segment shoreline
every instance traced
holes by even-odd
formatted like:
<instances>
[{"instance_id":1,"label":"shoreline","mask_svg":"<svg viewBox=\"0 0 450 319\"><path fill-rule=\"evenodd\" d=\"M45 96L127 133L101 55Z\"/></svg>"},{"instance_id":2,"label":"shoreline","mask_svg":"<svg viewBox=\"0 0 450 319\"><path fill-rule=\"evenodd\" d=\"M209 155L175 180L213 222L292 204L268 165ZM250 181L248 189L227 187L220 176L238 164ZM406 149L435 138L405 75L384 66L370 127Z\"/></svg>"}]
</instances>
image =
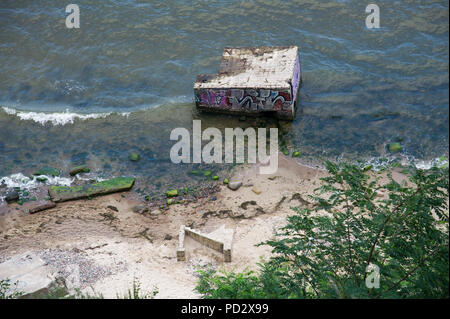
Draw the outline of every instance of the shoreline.
<instances>
[{"instance_id":1,"label":"shoreline","mask_svg":"<svg viewBox=\"0 0 450 319\"><path fill-rule=\"evenodd\" d=\"M64 267L70 266L64 260L79 261L81 291L101 293L107 298L114 298L127 291L136 277L140 282L143 290L151 291L155 285L159 292L155 298L199 298L193 290L196 283L195 269L199 266L210 266L221 269L238 270L255 267L260 257L267 258L271 254L266 247L253 247L258 243L271 237L277 229L283 225L286 216L293 212L290 207L304 204L303 199L312 192L325 172L321 170L300 165L295 160L280 155L278 172L273 175L259 175L257 165L242 167L235 171L235 177L242 180L243 184L236 192L221 184L212 197L199 198L195 201L172 205L156 214L141 214L133 212L133 208L141 202L119 193L104 196L61 203L55 208L30 215L20 211L0 217L0 263L26 255L36 255L47 262L46 271L51 275L68 273ZM218 232L221 228L234 229L232 263L223 263L223 257L215 251L189 239L186 240L186 262L177 262L176 257L177 238L179 227L183 224L205 233ZM66 279L66 286L74 288ZM12 204L14 211L18 205Z\"/></svg>"}]
</instances>

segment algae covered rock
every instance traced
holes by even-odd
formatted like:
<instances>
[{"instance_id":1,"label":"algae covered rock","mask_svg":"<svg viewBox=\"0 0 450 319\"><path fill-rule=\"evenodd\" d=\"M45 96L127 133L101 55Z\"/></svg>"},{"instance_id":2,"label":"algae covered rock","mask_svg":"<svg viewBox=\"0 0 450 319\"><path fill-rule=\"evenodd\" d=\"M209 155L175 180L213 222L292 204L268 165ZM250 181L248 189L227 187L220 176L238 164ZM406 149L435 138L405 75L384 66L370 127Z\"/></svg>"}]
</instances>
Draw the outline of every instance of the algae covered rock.
<instances>
[{"instance_id":1,"label":"algae covered rock","mask_svg":"<svg viewBox=\"0 0 450 319\"><path fill-rule=\"evenodd\" d=\"M170 190L166 192L166 196L169 197L174 197L178 196L178 190L174 189L175 190Z\"/></svg>"},{"instance_id":2,"label":"algae covered rock","mask_svg":"<svg viewBox=\"0 0 450 319\"><path fill-rule=\"evenodd\" d=\"M294 153L293 151L292 157L299 157L300 156L300 152L299 151L295 151Z\"/></svg>"},{"instance_id":3,"label":"algae covered rock","mask_svg":"<svg viewBox=\"0 0 450 319\"><path fill-rule=\"evenodd\" d=\"M116 192L125 191L129 190L133 186L135 179L130 177L118 177L112 179L100 182L95 183L91 183L75 186L51 186L48 191L50 197L52 201L56 202L60 202L94 196L103 195Z\"/></svg>"},{"instance_id":4,"label":"algae covered rock","mask_svg":"<svg viewBox=\"0 0 450 319\"><path fill-rule=\"evenodd\" d=\"M394 153L399 152L403 150L403 148L400 143L396 142L389 144L388 147L389 152Z\"/></svg>"},{"instance_id":5,"label":"algae covered rock","mask_svg":"<svg viewBox=\"0 0 450 319\"><path fill-rule=\"evenodd\" d=\"M75 167L70 170L69 174L72 176L76 175L80 173L88 173L90 172L90 168L88 166L84 165L80 165Z\"/></svg>"},{"instance_id":6,"label":"algae covered rock","mask_svg":"<svg viewBox=\"0 0 450 319\"><path fill-rule=\"evenodd\" d=\"M54 176L60 176L60 170L50 167L46 166L33 173L33 175L44 175L56 177Z\"/></svg>"},{"instance_id":7,"label":"algae covered rock","mask_svg":"<svg viewBox=\"0 0 450 319\"><path fill-rule=\"evenodd\" d=\"M136 153L130 153L129 156L130 161L139 161L140 159L140 155Z\"/></svg>"},{"instance_id":8,"label":"algae covered rock","mask_svg":"<svg viewBox=\"0 0 450 319\"><path fill-rule=\"evenodd\" d=\"M212 172L209 170L208 170L204 172L204 176L207 177L211 176Z\"/></svg>"},{"instance_id":9,"label":"algae covered rock","mask_svg":"<svg viewBox=\"0 0 450 319\"><path fill-rule=\"evenodd\" d=\"M217 180L220 178L216 175L212 177L213 180Z\"/></svg>"}]
</instances>

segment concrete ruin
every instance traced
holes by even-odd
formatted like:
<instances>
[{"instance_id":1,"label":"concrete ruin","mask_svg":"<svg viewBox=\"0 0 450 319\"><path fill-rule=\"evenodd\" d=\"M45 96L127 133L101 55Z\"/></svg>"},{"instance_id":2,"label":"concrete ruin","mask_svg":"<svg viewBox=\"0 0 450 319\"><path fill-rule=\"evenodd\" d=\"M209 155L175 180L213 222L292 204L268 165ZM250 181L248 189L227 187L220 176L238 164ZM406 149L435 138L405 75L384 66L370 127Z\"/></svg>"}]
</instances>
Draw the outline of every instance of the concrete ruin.
<instances>
[{"instance_id":1,"label":"concrete ruin","mask_svg":"<svg viewBox=\"0 0 450 319\"><path fill-rule=\"evenodd\" d=\"M224 258L224 262L231 262L231 250L233 234L232 230L222 228L219 230L227 230L224 235L222 231L222 236L217 236L217 233L204 234L200 232L181 224L179 232L179 238L177 252L177 261L186 261L185 240L185 236L188 236L200 243L223 254Z\"/></svg>"},{"instance_id":2,"label":"concrete ruin","mask_svg":"<svg viewBox=\"0 0 450 319\"><path fill-rule=\"evenodd\" d=\"M197 109L204 111L237 114L250 114L257 115L271 112L279 118L292 120L295 114L301 78L301 70L297 46L282 46L274 47L224 48L222 56L222 60L218 74L198 74L194 87L194 92Z\"/></svg>"}]
</instances>

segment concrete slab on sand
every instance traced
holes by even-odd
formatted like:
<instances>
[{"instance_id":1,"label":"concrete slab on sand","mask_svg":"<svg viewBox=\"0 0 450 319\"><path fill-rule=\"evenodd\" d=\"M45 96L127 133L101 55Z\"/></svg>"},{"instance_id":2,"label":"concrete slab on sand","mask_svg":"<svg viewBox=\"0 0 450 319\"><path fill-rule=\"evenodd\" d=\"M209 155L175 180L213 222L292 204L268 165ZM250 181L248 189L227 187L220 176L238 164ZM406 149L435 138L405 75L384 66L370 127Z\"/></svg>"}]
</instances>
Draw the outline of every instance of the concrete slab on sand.
<instances>
[{"instance_id":1,"label":"concrete slab on sand","mask_svg":"<svg viewBox=\"0 0 450 319\"><path fill-rule=\"evenodd\" d=\"M49 292L49 290L53 285L55 281L55 275L52 271L40 257L34 253L28 252L19 256L15 256L8 260L0 264L0 279L4 280L9 279L11 284L18 283L16 289L18 291L22 292L24 298L35 296L39 294Z\"/></svg>"}]
</instances>

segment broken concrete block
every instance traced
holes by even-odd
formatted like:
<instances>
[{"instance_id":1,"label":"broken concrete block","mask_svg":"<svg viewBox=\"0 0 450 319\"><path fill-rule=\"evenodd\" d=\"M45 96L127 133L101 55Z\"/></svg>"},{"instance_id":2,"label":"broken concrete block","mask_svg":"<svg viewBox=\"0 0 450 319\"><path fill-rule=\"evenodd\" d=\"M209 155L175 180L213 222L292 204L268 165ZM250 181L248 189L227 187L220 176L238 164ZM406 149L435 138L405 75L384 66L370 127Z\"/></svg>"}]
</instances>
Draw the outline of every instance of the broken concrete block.
<instances>
[{"instance_id":1,"label":"broken concrete block","mask_svg":"<svg viewBox=\"0 0 450 319\"><path fill-rule=\"evenodd\" d=\"M135 179L130 177L118 177L112 179L96 183L80 185L78 186L51 186L48 191L50 196L51 200L55 202L61 202L71 200L84 198L93 196L109 194L111 193L129 190L133 186Z\"/></svg>"},{"instance_id":2,"label":"broken concrete block","mask_svg":"<svg viewBox=\"0 0 450 319\"><path fill-rule=\"evenodd\" d=\"M264 112L272 112L279 118L292 120L294 117L301 77L301 70L297 46L286 46L282 47L258 47L236 48L224 48L222 56L222 60L218 74L198 74L194 87L194 92L197 109L204 111L237 114L260 114Z\"/></svg>"}]
</instances>

